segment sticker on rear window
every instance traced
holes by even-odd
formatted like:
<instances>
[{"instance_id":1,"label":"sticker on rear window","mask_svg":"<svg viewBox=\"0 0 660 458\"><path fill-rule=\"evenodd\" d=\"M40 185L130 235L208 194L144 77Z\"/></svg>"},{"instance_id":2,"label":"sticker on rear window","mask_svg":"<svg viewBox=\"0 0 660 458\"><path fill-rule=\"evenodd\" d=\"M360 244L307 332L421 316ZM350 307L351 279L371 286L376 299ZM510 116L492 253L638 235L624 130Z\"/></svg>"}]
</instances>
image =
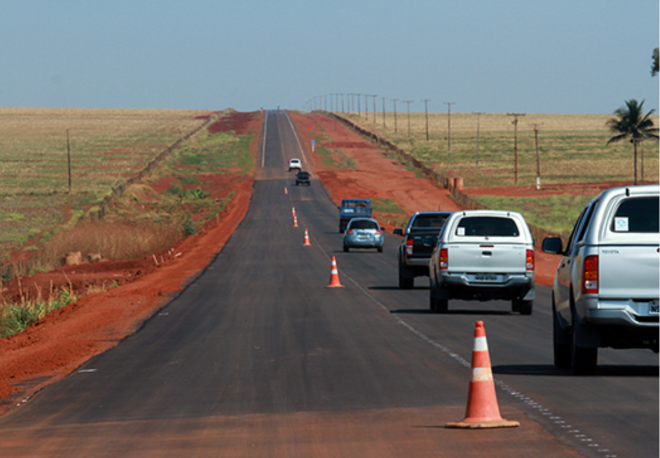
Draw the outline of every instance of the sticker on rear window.
<instances>
[{"instance_id":1,"label":"sticker on rear window","mask_svg":"<svg viewBox=\"0 0 660 458\"><path fill-rule=\"evenodd\" d=\"M465 234L465 227L458 227L457 230L457 235L462 236L466 235Z\"/></svg>"},{"instance_id":2,"label":"sticker on rear window","mask_svg":"<svg viewBox=\"0 0 660 458\"><path fill-rule=\"evenodd\" d=\"M629 222L628 217L615 217L615 231L618 232L628 232L629 230Z\"/></svg>"}]
</instances>

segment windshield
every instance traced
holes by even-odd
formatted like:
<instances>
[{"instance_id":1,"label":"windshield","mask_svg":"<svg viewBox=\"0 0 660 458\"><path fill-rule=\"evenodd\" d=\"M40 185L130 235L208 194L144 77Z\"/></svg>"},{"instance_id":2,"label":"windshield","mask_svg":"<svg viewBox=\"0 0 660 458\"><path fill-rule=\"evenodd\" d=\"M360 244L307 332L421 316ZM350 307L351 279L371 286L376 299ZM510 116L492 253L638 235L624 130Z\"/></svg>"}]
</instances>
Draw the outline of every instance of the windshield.
<instances>
[{"instance_id":1,"label":"windshield","mask_svg":"<svg viewBox=\"0 0 660 458\"><path fill-rule=\"evenodd\" d=\"M377 224L375 222L366 220L354 220L350 222L350 226L348 226L352 229L379 229Z\"/></svg>"},{"instance_id":2,"label":"windshield","mask_svg":"<svg viewBox=\"0 0 660 458\"><path fill-rule=\"evenodd\" d=\"M657 197L644 197L627 199L622 202L617 209L610 227L612 231L617 232L650 233L659 233L659 221L660 214L659 209L659 198Z\"/></svg>"},{"instance_id":3,"label":"windshield","mask_svg":"<svg viewBox=\"0 0 660 458\"><path fill-rule=\"evenodd\" d=\"M418 215L413 222L412 227L419 228L426 228L424 227L433 228L442 228L449 215Z\"/></svg>"},{"instance_id":4,"label":"windshield","mask_svg":"<svg viewBox=\"0 0 660 458\"><path fill-rule=\"evenodd\" d=\"M480 216L478 217L466 217L461 219L456 231L456 236L487 236L510 237L516 237L520 235L517 225L511 218L501 217Z\"/></svg>"}]
</instances>

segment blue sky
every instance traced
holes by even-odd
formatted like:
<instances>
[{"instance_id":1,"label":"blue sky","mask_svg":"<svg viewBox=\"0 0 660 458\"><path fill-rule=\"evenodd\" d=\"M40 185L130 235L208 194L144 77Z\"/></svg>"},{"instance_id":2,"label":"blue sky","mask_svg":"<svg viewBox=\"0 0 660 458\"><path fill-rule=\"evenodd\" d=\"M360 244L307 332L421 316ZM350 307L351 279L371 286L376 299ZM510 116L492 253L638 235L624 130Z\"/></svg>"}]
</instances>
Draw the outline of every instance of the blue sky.
<instances>
[{"instance_id":1,"label":"blue sky","mask_svg":"<svg viewBox=\"0 0 660 458\"><path fill-rule=\"evenodd\" d=\"M650 76L651 52L659 43L659 2L655 0L614 1L610 0L460 0L358 1L266 0L220 1L118 0L18 1L0 0L0 106L38 107L234 109L241 111L271 108L305 109L310 98L330 93L366 93L386 97L388 110L392 109L391 99L412 100L411 111L423 111L422 99L430 99L429 111L447 111L443 102L455 102L452 112L611 113L629 99L646 100L645 109L658 108L659 78Z\"/></svg>"}]
</instances>

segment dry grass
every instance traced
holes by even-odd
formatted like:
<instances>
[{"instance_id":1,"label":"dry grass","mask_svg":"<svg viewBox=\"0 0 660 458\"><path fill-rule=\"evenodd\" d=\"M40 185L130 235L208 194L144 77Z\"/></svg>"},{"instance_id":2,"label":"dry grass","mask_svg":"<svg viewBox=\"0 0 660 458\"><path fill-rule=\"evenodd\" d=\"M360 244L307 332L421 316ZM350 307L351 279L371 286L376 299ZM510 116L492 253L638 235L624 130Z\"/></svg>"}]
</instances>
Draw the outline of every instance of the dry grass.
<instances>
[{"instance_id":1,"label":"dry grass","mask_svg":"<svg viewBox=\"0 0 660 458\"><path fill-rule=\"evenodd\" d=\"M104 258L119 259L132 259L148 255L169 249L185 236L180 225L164 225L156 223L142 222L135 224L124 222L84 221L73 228L53 238L44 248L40 265L43 269L48 270L61 266L63 257L70 252L80 252L85 256L90 253L100 253Z\"/></svg>"},{"instance_id":2,"label":"dry grass","mask_svg":"<svg viewBox=\"0 0 660 458\"><path fill-rule=\"evenodd\" d=\"M0 224L0 261L4 261L9 252L25 245L31 237L40 236L40 244L54 235L51 230L83 215L83 211L111 192L112 188L138 173L162 150L203 123L212 112L196 110L63 109L26 108L1 107L0 112ZM72 162L72 194L68 193L67 150L66 130L68 129Z\"/></svg>"},{"instance_id":3,"label":"dry grass","mask_svg":"<svg viewBox=\"0 0 660 458\"><path fill-rule=\"evenodd\" d=\"M411 136L408 136L408 112L399 112L397 116L397 132L394 132L394 116L392 112L386 113L384 128L382 112L377 112L375 123L371 112L368 121L364 116L344 115L360 126L385 138L442 174L465 177L465 186L514 185L514 134L513 117L506 114L493 114L451 113L451 151L448 147L448 113L429 113L429 141L426 140L425 113L410 113ZM539 129L539 142L541 177L544 184L559 185L569 183L581 183L611 181L633 182L633 153L631 145L626 142L606 146L611 135L604 123L614 115L592 114L528 114L518 119L518 185L534 185L536 177L536 152L534 128ZM644 156L644 181L658 182L659 159L658 142L642 143L641 150ZM477 123L479 121L479 163L477 166ZM638 165L638 177L641 177L641 154ZM658 126L658 115L653 115L653 120Z\"/></svg>"}]
</instances>

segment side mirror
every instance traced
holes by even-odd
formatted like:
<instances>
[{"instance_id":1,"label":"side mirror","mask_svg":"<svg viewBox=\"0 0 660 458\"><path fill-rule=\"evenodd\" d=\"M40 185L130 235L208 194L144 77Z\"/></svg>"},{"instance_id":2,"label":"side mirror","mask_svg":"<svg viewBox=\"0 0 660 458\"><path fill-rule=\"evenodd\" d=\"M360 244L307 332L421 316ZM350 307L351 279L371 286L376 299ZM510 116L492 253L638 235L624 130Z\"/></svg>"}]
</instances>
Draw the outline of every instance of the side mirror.
<instances>
[{"instance_id":1,"label":"side mirror","mask_svg":"<svg viewBox=\"0 0 660 458\"><path fill-rule=\"evenodd\" d=\"M395 228L393 231L393 233L394 235L403 236L403 230L400 228Z\"/></svg>"},{"instance_id":2,"label":"side mirror","mask_svg":"<svg viewBox=\"0 0 660 458\"><path fill-rule=\"evenodd\" d=\"M546 237L542 243L542 251L553 254L562 254L563 252L562 242L561 238L557 237Z\"/></svg>"}]
</instances>

